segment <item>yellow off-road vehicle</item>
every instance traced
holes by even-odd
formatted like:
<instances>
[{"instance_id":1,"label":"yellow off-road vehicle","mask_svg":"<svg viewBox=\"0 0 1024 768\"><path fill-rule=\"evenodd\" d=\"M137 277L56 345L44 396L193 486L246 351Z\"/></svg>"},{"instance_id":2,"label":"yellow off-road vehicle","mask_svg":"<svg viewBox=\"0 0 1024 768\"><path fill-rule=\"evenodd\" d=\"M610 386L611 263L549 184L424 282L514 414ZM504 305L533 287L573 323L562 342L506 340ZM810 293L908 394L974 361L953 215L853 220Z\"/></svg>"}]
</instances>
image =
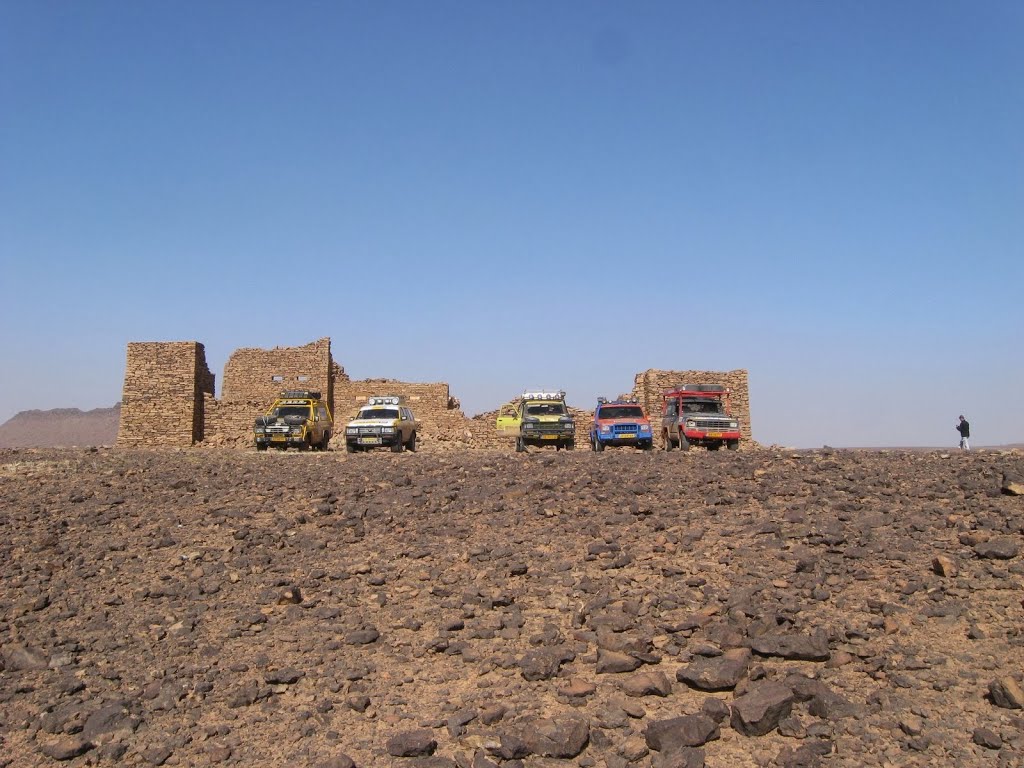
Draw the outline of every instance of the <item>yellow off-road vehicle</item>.
<instances>
[{"instance_id":1,"label":"yellow off-road vehicle","mask_svg":"<svg viewBox=\"0 0 1024 768\"><path fill-rule=\"evenodd\" d=\"M495 422L499 434L515 437L516 452L524 452L527 446L555 446L557 450L575 448L575 423L565 403L565 391L525 391L517 403L510 404L501 409Z\"/></svg>"},{"instance_id":2,"label":"yellow off-road vehicle","mask_svg":"<svg viewBox=\"0 0 1024 768\"><path fill-rule=\"evenodd\" d=\"M286 390L281 393L265 414L255 420L254 437L257 450L264 451L270 446L282 450L293 447L303 450L313 449L326 451L333 432L333 418L326 402L322 400L320 391Z\"/></svg>"}]
</instances>

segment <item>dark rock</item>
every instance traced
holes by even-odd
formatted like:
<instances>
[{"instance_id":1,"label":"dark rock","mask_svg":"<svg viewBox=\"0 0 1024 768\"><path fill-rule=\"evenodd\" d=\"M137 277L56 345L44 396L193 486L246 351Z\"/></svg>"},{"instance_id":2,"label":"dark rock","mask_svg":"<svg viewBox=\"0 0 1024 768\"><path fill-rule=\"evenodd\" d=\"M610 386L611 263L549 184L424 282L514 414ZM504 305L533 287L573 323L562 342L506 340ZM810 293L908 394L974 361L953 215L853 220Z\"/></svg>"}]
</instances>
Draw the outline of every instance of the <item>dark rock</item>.
<instances>
[{"instance_id":1,"label":"dark rock","mask_svg":"<svg viewBox=\"0 0 1024 768\"><path fill-rule=\"evenodd\" d=\"M48 666L48 658L45 654L22 645L15 644L4 647L3 654L3 660L6 671L10 672L19 671L45 670Z\"/></svg>"},{"instance_id":2,"label":"dark rock","mask_svg":"<svg viewBox=\"0 0 1024 768\"><path fill-rule=\"evenodd\" d=\"M729 705L721 699L711 697L706 698L701 707L701 714L710 718L719 725L729 719L731 712Z\"/></svg>"},{"instance_id":3,"label":"dark rock","mask_svg":"<svg viewBox=\"0 0 1024 768\"><path fill-rule=\"evenodd\" d=\"M986 559L1011 559L1017 555L1019 551L1019 545L1015 539L1004 536L998 536L977 544L973 547L975 552L979 557Z\"/></svg>"},{"instance_id":4,"label":"dark rock","mask_svg":"<svg viewBox=\"0 0 1024 768\"><path fill-rule=\"evenodd\" d=\"M296 670L290 667L286 667L281 669L269 672L264 675L265 681L269 684L284 684L288 685L293 684L303 677L304 673Z\"/></svg>"},{"instance_id":5,"label":"dark rock","mask_svg":"<svg viewBox=\"0 0 1024 768\"><path fill-rule=\"evenodd\" d=\"M652 757L651 768L705 768L705 753L703 749L685 747L664 752L657 753Z\"/></svg>"},{"instance_id":6,"label":"dark rock","mask_svg":"<svg viewBox=\"0 0 1024 768\"><path fill-rule=\"evenodd\" d=\"M411 757L432 755L437 747L437 743L430 731L425 729L402 732L391 737L386 744L386 749L389 755L397 757Z\"/></svg>"},{"instance_id":7,"label":"dark rock","mask_svg":"<svg viewBox=\"0 0 1024 768\"><path fill-rule=\"evenodd\" d=\"M119 732L133 732L140 726L140 720L129 712L126 702L118 701L104 706L89 715L82 729L82 736L91 741L102 741L102 735Z\"/></svg>"},{"instance_id":8,"label":"dark rock","mask_svg":"<svg viewBox=\"0 0 1024 768\"><path fill-rule=\"evenodd\" d=\"M641 672L631 676L622 682L621 686L624 693L631 696L638 697L650 695L667 696L671 693L671 682L663 672L655 670L648 672Z\"/></svg>"},{"instance_id":9,"label":"dark rock","mask_svg":"<svg viewBox=\"0 0 1024 768\"><path fill-rule=\"evenodd\" d=\"M651 722L646 729L645 736L646 743L652 750L669 752L688 747L697 747L720 737L719 725L710 718L703 715L685 715L674 718Z\"/></svg>"},{"instance_id":10,"label":"dark rock","mask_svg":"<svg viewBox=\"0 0 1024 768\"><path fill-rule=\"evenodd\" d=\"M589 742L590 734L588 722L581 718L567 717L563 718L543 719L532 722L522 735L531 753L544 757L566 759L575 757L583 751Z\"/></svg>"},{"instance_id":11,"label":"dark rock","mask_svg":"<svg viewBox=\"0 0 1024 768\"><path fill-rule=\"evenodd\" d=\"M634 671L642 665L641 661L635 657L627 654L599 649L596 668L597 673L621 673Z\"/></svg>"},{"instance_id":12,"label":"dark rock","mask_svg":"<svg viewBox=\"0 0 1024 768\"><path fill-rule=\"evenodd\" d=\"M738 732L747 736L762 736L775 729L783 718L788 717L796 699L791 689L783 684L770 681L753 684L747 692L733 701L732 706L731 726Z\"/></svg>"},{"instance_id":13,"label":"dark rock","mask_svg":"<svg viewBox=\"0 0 1024 768\"><path fill-rule=\"evenodd\" d=\"M379 632L374 628L364 628L366 629L356 630L348 634L345 639L348 644L353 645L364 645L376 642L380 636Z\"/></svg>"},{"instance_id":14,"label":"dark rock","mask_svg":"<svg viewBox=\"0 0 1024 768\"><path fill-rule=\"evenodd\" d=\"M516 733L507 732L501 734L499 738L499 746L497 750L497 756L504 760L511 760L523 758L528 756L532 753L530 747L526 740Z\"/></svg>"},{"instance_id":15,"label":"dark rock","mask_svg":"<svg viewBox=\"0 0 1024 768\"><path fill-rule=\"evenodd\" d=\"M356 768L356 765L353 759L347 755L342 753L321 762L316 765L316 768Z\"/></svg>"},{"instance_id":16,"label":"dark rock","mask_svg":"<svg viewBox=\"0 0 1024 768\"><path fill-rule=\"evenodd\" d=\"M972 739L974 743L985 748L995 750L1002 748L1003 742L1000 736L988 728L981 727L975 729L972 735Z\"/></svg>"},{"instance_id":17,"label":"dark rock","mask_svg":"<svg viewBox=\"0 0 1024 768\"><path fill-rule=\"evenodd\" d=\"M169 746L165 745L152 745L142 750L140 754L143 759L149 764L157 766L163 765L170 757L173 753L173 749Z\"/></svg>"},{"instance_id":18,"label":"dark rock","mask_svg":"<svg viewBox=\"0 0 1024 768\"><path fill-rule=\"evenodd\" d=\"M711 658L698 657L686 667L677 670L675 678L693 688L706 691L732 690L746 673L751 654L748 649L734 649L721 656Z\"/></svg>"},{"instance_id":19,"label":"dark rock","mask_svg":"<svg viewBox=\"0 0 1024 768\"><path fill-rule=\"evenodd\" d=\"M55 760L62 761L69 760L84 754L93 748L94 746L89 740L81 737L66 737L53 742L45 743L40 747L40 751L45 755Z\"/></svg>"},{"instance_id":20,"label":"dark rock","mask_svg":"<svg viewBox=\"0 0 1024 768\"><path fill-rule=\"evenodd\" d=\"M522 677L529 681L545 680L557 675L563 663L571 662L576 656L571 650L564 648L545 648L529 652L519 661Z\"/></svg>"},{"instance_id":21,"label":"dark rock","mask_svg":"<svg viewBox=\"0 0 1024 768\"><path fill-rule=\"evenodd\" d=\"M779 633L769 633L750 640L750 647L757 653L763 656L775 656L793 660L822 661L828 660L830 653L827 637L822 633L809 636L801 634Z\"/></svg>"},{"instance_id":22,"label":"dark rock","mask_svg":"<svg viewBox=\"0 0 1024 768\"><path fill-rule=\"evenodd\" d=\"M996 706L1009 709L1024 709L1024 691L1021 686L1014 678L1008 676L990 681L988 689L990 698Z\"/></svg>"}]
</instances>

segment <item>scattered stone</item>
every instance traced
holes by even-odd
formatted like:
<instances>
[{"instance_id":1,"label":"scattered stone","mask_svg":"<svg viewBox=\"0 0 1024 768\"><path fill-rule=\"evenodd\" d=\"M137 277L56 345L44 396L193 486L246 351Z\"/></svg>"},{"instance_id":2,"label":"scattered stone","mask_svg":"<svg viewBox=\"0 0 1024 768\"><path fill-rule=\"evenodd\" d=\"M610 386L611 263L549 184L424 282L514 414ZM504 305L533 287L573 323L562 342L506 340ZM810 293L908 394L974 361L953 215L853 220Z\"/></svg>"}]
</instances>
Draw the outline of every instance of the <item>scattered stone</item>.
<instances>
[{"instance_id":1,"label":"scattered stone","mask_svg":"<svg viewBox=\"0 0 1024 768\"><path fill-rule=\"evenodd\" d=\"M1024 709L1024 690L1014 678L1008 676L992 680L989 684L988 690L992 702L998 707L1010 709Z\"/></svg>"},{"instance_id":2,"label":"scattered stone","mask_svg":"<svg viewBox=\"0 0 1024 768\"><path fill-rule=\"evenodd\" d=\"M1019 551L1019 545L1015 539L1005 536L998 536L979 543L974 546L974 550L978 556L984 559L991 559L1006 560L1011 559L1017 555Z\"/></svg>"},{"instance_id":3,"label":"scattered stone","mask_svg":"<svg viewBox=\"0 0 1024 768\"><path fill-rule=\"evenodd\" d=\"M632 672L641 666L642 662L634 656L604 649L599 649L596 668L596 672L600 674L605 673L617 673Z\"/></svg>"},{"instance_id":4,"label":"scattered stone","mask_svg":"<svg viewBox=\"0 0 1024 768\"><path fill-rule=\"evenodd\" d=\"M621 683L622 691L628 695L638 697L652 695L664 697L671 693L671 682L665 674L658 670L647 672L641 672L631 676Z\"/></svg>"},{"instance_id":5,"label":"scattered stone","mask_svg":"<svg viewBox=\"0 0 1024 768\"><path fill-rule=\"evenodd\" d=\"M719 724L710 718L703 715L685 715L678 717L649 723L645 733L646 744L653 750L663 752L677 751L685 747L698 747L720 737Z\"/></svg>"},{"instance_id":6,"label":"scattered stone","mask_svg":"<svg viewBox=\"0 0 1024 768\"><path fill-rule=\"evenodd\" d=\"M430 731L425 729L408 731L397 734L388 739L386 746L388 754L395 757L412 757L432 755L437 747L437 743Z\"/></svg>"},{"instance_id":7,"label":"scattered stone","mask_svg":"<svg viewBox=\"0 0 1024 768\"><path fill-rule=\"evenodd\" d=\"M788 687L780 683L765 680L752 685L748 692L734 700L732 707L731 725L738 732L747 736L762 736L777 728L781 720L790 715L795 698L793 691Z\"/></svg>"},{"instance_id":8,"label":"scattered stone","mask_svg":"<svg viewBox=\"0 0 1024 768\"><path fill-rule=\"evenodd\" d=\"M532 754L547 757L563 759L574 758L584 750L589 742L590 734L589 725L586 719L571 717L543 719L532 722L522 735L523 740Z\"/></svg>"},{"instance_id":9,"label":"scattered stone","mask_svg":"<svg viewBox=\"0 0 1024 768\"><path fill-rule=\"evenodd\" d=\"M941 576L948 578L955 578L959 572L958 564L954 558L944 555L937 555L932 562L932 568L934 572Z\"/></svg>"},{"instance_id":10,"label":"scattered stone","mask_svg":"<svg viewBox=\"0 0 1024 768\"><path fill-rule=\"evenodd\" d=\"M706 691L721 691L733 689L746 673L751 656L750 650L745 649L731 649L721 656L711 658L699 657L684 668L677 670L676 679L693 688Z\"/></svg>"},{"instance_id":11,"label":"scattered stone","mask_svg":"<svg viewBox=\"0 0 1024 768\"><path fill-rule=\"evenodd\" d=\"M40 751L46 756L59 761L66 761L82 755L95 747L89 740L81 737L66 737L55 741L46 743L41 746Z\"/></svg>"},{"instance_id":12,"label":"scattered stone","mask_svg":"<svg viewBox=\"0 0 1024 768\"><path fill-rule=\"evenodd\" d=\"M985 748L993 750L1001 749L1003 745L1003 741L1000 736L988 728L981 727L975 729L972 735L972 739L974 743Z\"/></svg>"},{"instance_id":13,"label":"scattered stone","mask_svg":"<svg viewBox=\"0 0 1024 768\"><path fill-rule=\"evenodd\" d=\"M753 651L763 656L774 656L794 660L819 661L827 661L830 653L827 637L821 632L811 636L793 633L767 633L751 640L750 645Z\"/></svg>"}]
</instances>

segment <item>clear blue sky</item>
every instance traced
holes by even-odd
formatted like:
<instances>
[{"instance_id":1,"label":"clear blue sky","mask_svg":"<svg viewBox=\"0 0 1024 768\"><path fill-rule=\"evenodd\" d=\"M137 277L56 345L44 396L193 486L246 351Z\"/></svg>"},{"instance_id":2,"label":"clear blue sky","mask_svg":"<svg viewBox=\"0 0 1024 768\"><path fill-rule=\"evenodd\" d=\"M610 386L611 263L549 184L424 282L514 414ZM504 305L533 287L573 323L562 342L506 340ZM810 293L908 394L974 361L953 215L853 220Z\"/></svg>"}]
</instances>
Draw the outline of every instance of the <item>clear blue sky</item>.
<instances>
[{"instance_id":1,"label":"clear blue sky","mask_svg":"<svg viewBox=\"0 0 1024 768\"><path fill-rule=\"evenodd\" d=\"M0 19L0 421L26 408L109 406L119 399L127 341L202 340L218 383L233 348L300 344L331 335L335 356L352 376L449 382L469 413L490 409L527 386L563 386L576 406L631 388L633 374L646 368L749 369L756 439L793 446L955 444L954 417L967 414L979 444L1024 441L1024 8L1021 2L516 2L63 2L1 0Z\"/></svg>"}]
</instances>

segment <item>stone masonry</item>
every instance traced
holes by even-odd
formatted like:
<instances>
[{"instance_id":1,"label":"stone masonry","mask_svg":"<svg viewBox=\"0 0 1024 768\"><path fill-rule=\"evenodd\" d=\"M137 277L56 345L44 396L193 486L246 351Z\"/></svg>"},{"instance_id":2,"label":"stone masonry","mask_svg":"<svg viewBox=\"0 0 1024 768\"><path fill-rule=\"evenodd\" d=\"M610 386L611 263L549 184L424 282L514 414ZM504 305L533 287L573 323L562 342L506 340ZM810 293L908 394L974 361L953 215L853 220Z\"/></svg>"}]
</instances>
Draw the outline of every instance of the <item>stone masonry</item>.
<instances>
[{"instance_id":1,"label":"stone masonry","mask_svg":"<svg viewBox=\"0 0 1024 768\"><path fill-rule=\"evenodd\" d=\"M497 435L494 423L497 410L467 419L446 383L416 383L384 378L352 381L332 356L329 337L299 347L245 348L234 351L225 367L223 391L219 399L214 396L214 378L207 369L203 345L197 342L129 343L122 413L118 437L118 445L165 445L186 446L194 444L252 446L252 423L284 389L319 390L330 405L335 419L335 445L340 445L345 425L371 395L398 395L412 409L419 423L421 444L459 448L511 448L512 438ZM749 393L746 371L664 371L651 369L635 375L632 396L640 399L657 430L661 409L662 391L682 383L721 384L731 389L731 410L742 422L743 444L751 444ZM571 407L570 411L576 420L577 447L585 450L594 411Z\"/></svg>"},{"instance_id":2,"label":"stone masonry","mask_svg":"<svg viewBox=\"0 0 1024 768\"><path fill-rule=\"evenodd\" d=\"M117 444L132 446L189 446L203 440L205 420L204 406L205 396L214 393L214 377L207 368L204 345L194 341L181 342L134 342L128 344Z\"/></svg>"}]
</instances>

